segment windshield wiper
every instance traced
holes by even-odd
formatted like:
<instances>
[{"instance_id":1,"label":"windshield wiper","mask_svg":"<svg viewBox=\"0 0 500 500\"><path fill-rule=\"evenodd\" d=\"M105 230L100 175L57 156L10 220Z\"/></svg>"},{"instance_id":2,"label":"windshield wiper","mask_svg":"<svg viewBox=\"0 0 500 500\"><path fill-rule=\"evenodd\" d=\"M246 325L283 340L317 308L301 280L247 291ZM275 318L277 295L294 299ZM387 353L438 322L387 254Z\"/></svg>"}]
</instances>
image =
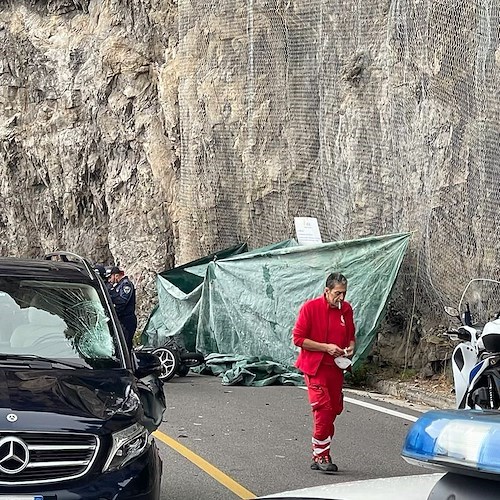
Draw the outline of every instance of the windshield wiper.
<instances>
[{"instance_id":1,"label":"windshield wiper","mask_svg":"<svg viewBox=\"0 0 500 500\"><path fill-rule=\"evenodd\" d=\"M0 361L13 361L17 360L24 361L37 361L49 363L52 365L57 364L76 369L87 368L87 366L80 364L72 363L65 361L50 358L32 354L16 354L14 353L10 354L0 353Z\"/></svg>"}]
</instances>

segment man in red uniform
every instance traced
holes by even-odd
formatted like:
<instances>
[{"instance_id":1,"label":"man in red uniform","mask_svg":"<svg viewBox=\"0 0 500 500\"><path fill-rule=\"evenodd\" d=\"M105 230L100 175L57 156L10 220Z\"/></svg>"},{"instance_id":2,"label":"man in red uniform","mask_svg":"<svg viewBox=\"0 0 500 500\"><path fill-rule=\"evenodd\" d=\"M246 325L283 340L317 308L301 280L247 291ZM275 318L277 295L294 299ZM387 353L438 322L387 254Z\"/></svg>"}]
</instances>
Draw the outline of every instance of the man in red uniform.
<instances>
[{"instance_id":1,"label":"man in red uniform","mask_svg":"<svg viewBox=\"0 0 500 500\"><path fill-rule=\"evenodd\" d=\"M300 309L293 333L294 344L301 348L295 366L303 372L308 391L309 400L312 408L314 425L312 441L313 457L312 469L327 472L336 472L339 468L331 461L330 450L331 441L334 434L334 421L343 409L343 370L336 364L335 359L342 357L352 358L355 344L355 331L352 306L344 300L347 290L347 279L341 273L333 273L328 276L323 295L305 302Z\"/></svg>"}]
</instances>

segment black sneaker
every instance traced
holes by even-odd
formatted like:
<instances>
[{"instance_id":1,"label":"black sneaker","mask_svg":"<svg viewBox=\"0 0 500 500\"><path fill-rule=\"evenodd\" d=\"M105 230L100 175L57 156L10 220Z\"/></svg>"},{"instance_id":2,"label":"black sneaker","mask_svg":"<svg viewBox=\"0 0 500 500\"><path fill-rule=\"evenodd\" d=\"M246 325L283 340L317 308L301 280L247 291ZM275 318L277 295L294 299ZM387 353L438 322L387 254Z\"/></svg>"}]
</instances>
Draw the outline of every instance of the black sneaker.
<instances>
[{"instance_id":1,"label":"black sneaker","mask_svg":"<svg viewBox=\"0 0 500 500\"><path fill-rule=\"evenodd\" d=\"M330 456L323 456L316 459L314 465L317 466L313 469L313 467L311 464L311 469L315 470L318 470L322 472L335 472L339 471L337 465L333 463Z\"/></svg>"}]
</instances>

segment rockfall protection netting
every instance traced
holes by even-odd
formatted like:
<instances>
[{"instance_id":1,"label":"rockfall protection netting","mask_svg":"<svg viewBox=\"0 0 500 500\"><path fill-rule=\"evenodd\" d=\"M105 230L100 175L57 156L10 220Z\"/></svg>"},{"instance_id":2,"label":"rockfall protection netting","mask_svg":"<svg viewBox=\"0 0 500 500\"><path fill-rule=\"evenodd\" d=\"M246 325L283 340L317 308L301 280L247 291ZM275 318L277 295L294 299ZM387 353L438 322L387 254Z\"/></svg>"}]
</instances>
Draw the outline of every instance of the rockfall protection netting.
<instances>
[{"instance_id":1,"label":"rockfall protection netting","mask_svg":"<svg viewBox=\"0 0 500 500\"><path fill-rule=\"evenodd\" d=\"M317 216L324 242L403 231L413 232L410 250L397 283L396 297L406 319L418 314L436 322L443 321L443 305L455 305L469 277L498 277L500 245L497 230L500 206L499 4L497 0L306 0L237 1L179 0L179 96L181 147L181 199L185 200L179 225L180 257L184 262L248 237L251 248L293 235L293 216Z\"/></svg>"}]
</instances>

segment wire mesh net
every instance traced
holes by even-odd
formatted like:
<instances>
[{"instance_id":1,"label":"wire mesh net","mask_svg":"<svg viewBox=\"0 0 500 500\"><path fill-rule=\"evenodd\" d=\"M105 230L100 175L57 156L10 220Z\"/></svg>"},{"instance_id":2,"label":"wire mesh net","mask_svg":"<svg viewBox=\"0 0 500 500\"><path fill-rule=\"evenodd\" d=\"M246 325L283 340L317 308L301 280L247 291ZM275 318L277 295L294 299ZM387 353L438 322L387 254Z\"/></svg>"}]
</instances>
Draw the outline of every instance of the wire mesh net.
<instances>
[{"instance_id":1,"label":"wire mesh net","mask_svg":"<svg viewBox=\"0 0 500 500\"><path fill-rule=\"evenodd\" d=\"M317 216L324 242L401 231L413 231L411 246L399 280L401 307L441 321L443 305L456 305L470 277L498 277L499 247L496 229L500 205L499 134L499 3L493 0L370 0L346 2L338 0L257 0L237 1L179 0L179 49L181 72L179 97L181 138L181 195L184 205L180 219L180 257L184 262L245 239L254 247L293 235L293 216Z\"/></svg>"}]
</instances>

